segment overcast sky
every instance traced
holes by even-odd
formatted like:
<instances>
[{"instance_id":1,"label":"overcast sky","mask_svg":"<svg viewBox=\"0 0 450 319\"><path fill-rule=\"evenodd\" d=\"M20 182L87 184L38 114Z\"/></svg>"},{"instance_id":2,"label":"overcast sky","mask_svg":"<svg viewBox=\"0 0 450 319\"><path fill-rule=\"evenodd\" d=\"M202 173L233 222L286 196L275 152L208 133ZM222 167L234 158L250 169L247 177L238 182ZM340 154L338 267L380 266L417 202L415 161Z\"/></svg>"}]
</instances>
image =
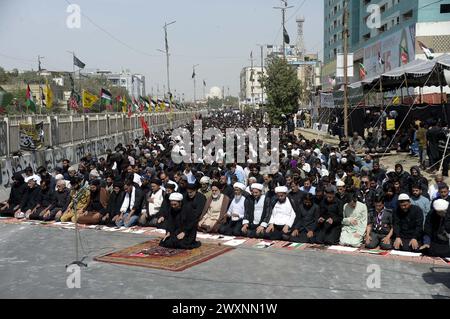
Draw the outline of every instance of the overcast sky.
<instances>
[{"instance_id":1,"label":"overcast sky","mask_svg":"<svg viewBox=\"0 0 450 319\"><path fill-rule=\"evenodd\" d=\"M171 90L186 94L186 99L193 98L192 66L197 63L198 96L202 95L202 81L206 80L208 91L211 86L230 88L230 94L237 95L239 90L239 75L242 68L250 64L250 53L252 49L259 62L259 49L256 44L282 44L281 12L271 7L281 5L279 0L76 0L0 0L0 65L8 70L15 68L22 70L37 69L37 55L44 56L43 67L50 70L72 70L72 57L65 51L75 51L88 69L98 69L116 72L128 69L132 72L145 74L147 83L147 91L150 95L153 86L155 92L158 83L161 88L166 82L166 69L165 56L156 49L164 49L164 39L162 27L165 22L178 21L169 28L169 43L171 55ZM290 0L289 5L295 6L287 13L287 28L291 38L291 43L297 41L295 17L303 15L306 19L305 30L305 42L308 51L322 53L323 31L323 1L311 0ZM77 4L82 10L81 29L71 29L66 26L68 1ZM112 39L107 33L114 35L118 40Z\"/></svg>"}]
</instances>

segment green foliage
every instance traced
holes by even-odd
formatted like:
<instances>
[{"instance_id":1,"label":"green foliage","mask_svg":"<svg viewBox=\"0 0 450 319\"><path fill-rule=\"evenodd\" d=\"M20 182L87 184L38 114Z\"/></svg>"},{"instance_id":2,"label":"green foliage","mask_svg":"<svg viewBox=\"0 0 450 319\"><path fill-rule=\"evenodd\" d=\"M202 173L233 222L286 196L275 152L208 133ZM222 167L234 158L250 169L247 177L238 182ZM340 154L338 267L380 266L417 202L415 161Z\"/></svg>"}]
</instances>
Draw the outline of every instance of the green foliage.
<instances>
[{"instance_id":1,"label":"green foliage","mask_svg":"<svg viewBox=\"0 0 450 319\"><path fill-rule=\"evenodd\" d=\"M288 64L285 59L277 57L273 57L268 59L267 76L263 79L268 98L268 104L266 109L269 115L271 123L275 125L282 125L282 114L288 115L297 112L302 89L300 80L298 79L295 68Z\"/></svg>"}]
</instances>

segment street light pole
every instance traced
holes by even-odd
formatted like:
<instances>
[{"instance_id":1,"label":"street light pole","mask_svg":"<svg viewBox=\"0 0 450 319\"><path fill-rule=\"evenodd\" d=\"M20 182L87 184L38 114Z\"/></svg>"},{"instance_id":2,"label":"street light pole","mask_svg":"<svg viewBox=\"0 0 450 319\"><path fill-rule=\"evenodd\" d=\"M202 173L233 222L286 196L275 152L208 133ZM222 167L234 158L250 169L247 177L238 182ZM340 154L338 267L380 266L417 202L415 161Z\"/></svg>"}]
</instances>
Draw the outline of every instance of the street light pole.
<instances>
[{"instance_id":1,"label":"street light pole","mask_svg":"<svg viewBox=\"0 0 450 319\"><path fill-rule=\"evenodd\" d=\"M167 86L169 93L170 91L170 58L168 40L168 35L167 28L168 26L173 24L177 22L175 21L174 21L170 23L165 23L164 28L163 26L165 38L165 50L167 66Z\"/></svg>"},{"instance_id":2,"label":"street light pole","mask_svg":"<svg viewBox=\"0 0 450 319\"><path fill-rule=\"evenodd\" d=\"M286 10L294 7L292 6L288 6L288 4L287 0L281 0L281 1L284 5L284 7L274 7L272 8L281 10L282 14L282 33L283 31L282 39L282 43L283 57L286 58L285 41L284 34L286 19Z\"/></svg>"}]
</instances>

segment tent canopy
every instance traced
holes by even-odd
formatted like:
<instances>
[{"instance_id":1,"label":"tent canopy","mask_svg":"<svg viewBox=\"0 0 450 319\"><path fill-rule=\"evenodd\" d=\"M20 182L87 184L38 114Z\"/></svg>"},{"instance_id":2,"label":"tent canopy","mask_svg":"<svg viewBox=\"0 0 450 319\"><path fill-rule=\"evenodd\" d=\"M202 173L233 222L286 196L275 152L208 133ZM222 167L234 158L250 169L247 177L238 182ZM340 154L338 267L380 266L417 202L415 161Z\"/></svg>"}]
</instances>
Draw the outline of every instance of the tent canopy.
<instances>
[{"instance_id":1,"label":"tent canopy","mask_svg":"<svg viewBox=\"0 0 450 319\"><path fill-rule=\"evenodd\" d=\"M381 81L383 91L391 91L403 87L444 86L448 85L446 78L446 74L450 68L450 54L445 54L430 60L423 60L417 59L409 63L377 76L371 77L354 83L348 86L353 89L362 88L370 90L376 86L380 85L379 81Z\"/></svg>"}]
</instances>

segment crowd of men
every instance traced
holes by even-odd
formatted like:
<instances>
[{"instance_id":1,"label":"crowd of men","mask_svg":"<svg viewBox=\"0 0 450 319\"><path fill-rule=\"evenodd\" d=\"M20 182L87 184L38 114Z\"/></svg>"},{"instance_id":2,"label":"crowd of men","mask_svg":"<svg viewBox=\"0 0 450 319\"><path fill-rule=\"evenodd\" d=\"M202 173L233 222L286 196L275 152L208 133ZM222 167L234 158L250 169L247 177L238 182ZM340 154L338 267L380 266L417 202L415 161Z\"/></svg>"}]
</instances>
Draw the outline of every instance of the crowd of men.
<instances>
[{"instance_id":1,"label":"crowd of men","mask_svg":"<svg viewBox=\"0 0 450 319\"><path fill-rule=\"evenodd\" d=\"M100 159L88 153L78 164L66 160L50 174L45 167L39 167L35 173L29 166L23 173L15 173L9 199L0 205L0 212L2 216L48 221L75 222L88 225L106 225L114 227L156 227L167 230L160 246L193 250L201 245L196 236L198 231L227 235L329 245L340 245L373 249L419 252L432 256L450 257L449 235L450 231L449 188L443 181L443 176L438 174L432 183L422 176L420 167L412 167L408 172L398 163L393 170L385 171L371 155L358 156L355 147L365 145L358 136L338 146L328 145L319 140L309 141L288 129L280 135L280 165L276 171L263 172L264 167L252 162L247 151L246 163L174 163L171 152L177 141L170 130L139 139L128 145L119 145ZM267 125L255 114L246 116L235 113L225 113L203 118L203 128L239 128L260 127ZM186 125L187 129L192 130L194 125Z\"/></svg>"}]
</instances>

